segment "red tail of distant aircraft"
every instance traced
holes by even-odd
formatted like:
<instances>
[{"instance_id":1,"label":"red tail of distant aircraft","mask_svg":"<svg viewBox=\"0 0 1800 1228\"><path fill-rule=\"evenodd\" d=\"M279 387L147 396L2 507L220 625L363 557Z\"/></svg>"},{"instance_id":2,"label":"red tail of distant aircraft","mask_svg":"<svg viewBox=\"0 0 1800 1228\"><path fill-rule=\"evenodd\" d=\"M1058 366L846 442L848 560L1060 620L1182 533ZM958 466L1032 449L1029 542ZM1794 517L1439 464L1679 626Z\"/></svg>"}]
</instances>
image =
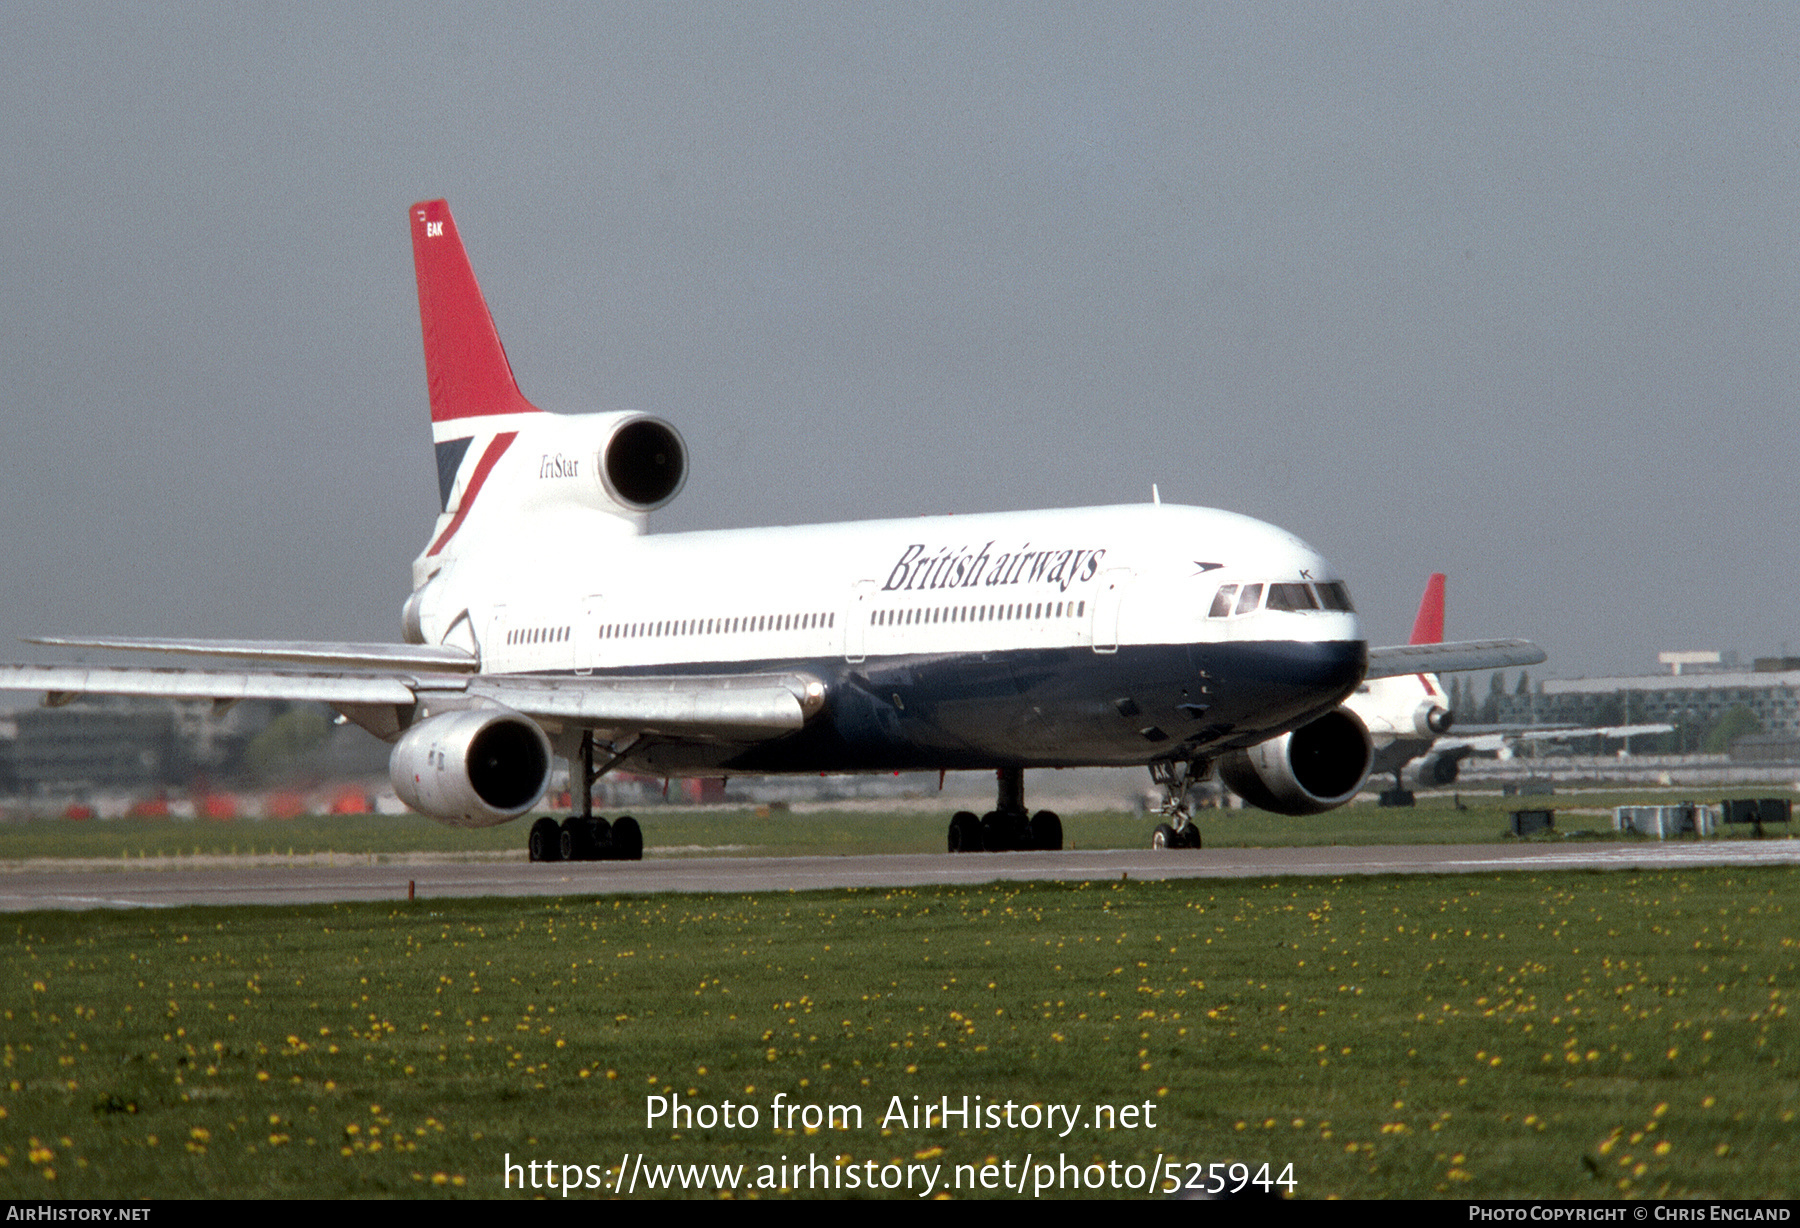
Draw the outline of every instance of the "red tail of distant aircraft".
<instances>
[{"instance_id":1,"label":"red tail of distant aircraft","mask_svg":"<svg viewBox=\"0 0 1800 1228\"><path fill-rule=\"evenodd\" d=\"M1409 643L1414 645L1443 643L1445 610L1445 585L1446 577L1444 573L1433 573L1429 578L1413 626Z\"/></svg>"}]
</instances>

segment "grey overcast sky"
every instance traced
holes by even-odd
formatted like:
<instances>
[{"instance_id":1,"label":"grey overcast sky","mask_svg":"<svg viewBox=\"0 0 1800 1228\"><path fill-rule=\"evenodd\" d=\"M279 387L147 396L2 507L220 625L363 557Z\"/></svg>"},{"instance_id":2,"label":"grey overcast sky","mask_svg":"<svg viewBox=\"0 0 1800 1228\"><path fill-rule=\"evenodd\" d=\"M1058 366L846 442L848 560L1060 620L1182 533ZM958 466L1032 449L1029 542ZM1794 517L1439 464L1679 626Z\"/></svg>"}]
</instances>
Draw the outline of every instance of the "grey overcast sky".
<instances>
[{"instance_id":1,"label":"grey overcast sky","mask_svg":"<svg viewBox=\"0 0 1800 1228\"><path fill-rule=\"evenodd\" d=\"M1530 635L1551 652L1547 675L1653 671L1658 649L1800 650L1796 603L1800 6L1789 4L826 5L83 4L11 2L0 9L0 417L1 637L54 632L388 639L437 506L405 206L448 196L526 394L553 411L642 408L673 420L691 444L692 478L657 530L1112 503L1162 497L1249 512L1306 537L1346 573L1374 642L1403 641L1427 572L1449 572L1451 636Z\"/></svg>"}]
</instances>

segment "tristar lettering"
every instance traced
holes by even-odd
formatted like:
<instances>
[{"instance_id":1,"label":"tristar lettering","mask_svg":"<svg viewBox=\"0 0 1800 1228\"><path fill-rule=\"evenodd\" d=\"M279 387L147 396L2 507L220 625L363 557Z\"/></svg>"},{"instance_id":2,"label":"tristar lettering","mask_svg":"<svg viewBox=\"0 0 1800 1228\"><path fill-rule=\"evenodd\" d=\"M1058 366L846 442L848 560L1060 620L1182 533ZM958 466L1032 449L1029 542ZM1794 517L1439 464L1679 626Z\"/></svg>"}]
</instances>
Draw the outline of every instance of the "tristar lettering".
<instances>
[{"instance_id":1,"label":"tristar lettering","mask_svg":"<svg viewBox=\"0 0 1800 1228\"><path fill-rule=\"evenodd\" d=\"M578 458L569 458L559 453L554 455L546 454L542 456L538 478L543 479L572 478L578 476L580 462Z\"/></svg>"},{"instance_id":2,"label":"tristar lettering","mask_svg":"<svg viewBox=\"0 0 1800 1228\"><path fill-rule=\"evenodd\" d=\"M939 546L934 553L923 543L908 545L883 586L883 591L918 591L1025 584L1049 584L1065 592L1073 583L1093 580L1098 571L1106 549L1032 549L1028 542L1015 551L992 555L993 540L977 549L967 545L955 547Z\"/></svg>"}]
</instances>

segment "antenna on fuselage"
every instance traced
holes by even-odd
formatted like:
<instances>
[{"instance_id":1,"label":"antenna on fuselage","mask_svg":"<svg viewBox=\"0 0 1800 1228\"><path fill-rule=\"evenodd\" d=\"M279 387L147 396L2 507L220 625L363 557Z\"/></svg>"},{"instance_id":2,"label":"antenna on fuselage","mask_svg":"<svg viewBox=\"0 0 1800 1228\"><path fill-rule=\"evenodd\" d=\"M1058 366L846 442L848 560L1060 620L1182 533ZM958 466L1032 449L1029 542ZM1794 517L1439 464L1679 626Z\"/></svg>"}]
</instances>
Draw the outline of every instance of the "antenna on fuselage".
<instances>
[{"instance_id":1,"label":"antenna on fuselage","mask_svg":"<svg viewBox=\"0 0 1800 1228\"><path fill-rule=\"evenodd\" d=\"M1152 483L1152 501L1154 505L1160 505L1160 495L1157 483Z\"/></svg>"}]
</instances>

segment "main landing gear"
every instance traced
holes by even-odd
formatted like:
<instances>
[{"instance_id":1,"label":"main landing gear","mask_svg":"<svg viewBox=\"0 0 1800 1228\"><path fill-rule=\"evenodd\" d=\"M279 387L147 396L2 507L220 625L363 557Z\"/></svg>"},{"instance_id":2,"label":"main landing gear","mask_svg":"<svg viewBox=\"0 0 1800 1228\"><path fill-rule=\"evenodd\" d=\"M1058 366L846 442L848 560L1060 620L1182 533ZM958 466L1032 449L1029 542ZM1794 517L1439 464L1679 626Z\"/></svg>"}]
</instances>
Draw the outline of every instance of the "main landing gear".
<instances>
[{"instance_id":1,"label":"main landing gear","mask_svg":"<svg viewBox=\"0 0 1800 1228\"><path fill-rule=\"evenodd\" d=\"M619 860L642 861L643 845L641 829L633 816L623 816L609 823L606 818L590 815L571 816L561 821L546 817L533 824L529 837L529 861L536 862Z\"/></svg>"},{"instance_id":2,"label":"main landing gear","mask_svg":"<svg viewBox=\"0 0 1800 1228\"><path fill-rule=\"evenodd\" d=\"M619 860L640 861L643 855L642 831L634 817L622 816L611 822L592 813L592 787L596 780L624 756L624 751L616 752L612 760L596 772L594 765L594 743L591 733L583 733L579 762L571 762L571 785L578 769L585 784L574 792L581 812L559 822L546 816L532 825L528 840L529 861L535 862Z\"/></svg>"},{"instance_id":3,"label":"main landing gear","mask_svg":"<svg viewBox=\"0 0 1800 1228\"><path fill-rule=\"evenodd\" d=\"M1153 849L1199 849L1203 846L1200 832L1193 822L1187 793L1192 784L1211 777L1211 761L1197 759L1190 761L1159 761L1149 765L1153 782L1162 786L1165 794L1159 812L1170 820L1158 825L1152 834L1151 845Z\"/></svg>"},{"instance_id":4,"label":"main landing gear","mask_svg":"<svg viewBox=\"0 0 1800 1228\"><path fill-rule=\"evenodd\" d=\"M1060 851L1064 845L1061 819L1054 811L1042 810L1032 814L1027 811L1023 797L1023 768L1002 768L997 771L998 797L995 809L979 818L972 812L960 811L953 816L949 825L947 846L950 853L1017 851Z\"/></svg>"}]
</instances>

